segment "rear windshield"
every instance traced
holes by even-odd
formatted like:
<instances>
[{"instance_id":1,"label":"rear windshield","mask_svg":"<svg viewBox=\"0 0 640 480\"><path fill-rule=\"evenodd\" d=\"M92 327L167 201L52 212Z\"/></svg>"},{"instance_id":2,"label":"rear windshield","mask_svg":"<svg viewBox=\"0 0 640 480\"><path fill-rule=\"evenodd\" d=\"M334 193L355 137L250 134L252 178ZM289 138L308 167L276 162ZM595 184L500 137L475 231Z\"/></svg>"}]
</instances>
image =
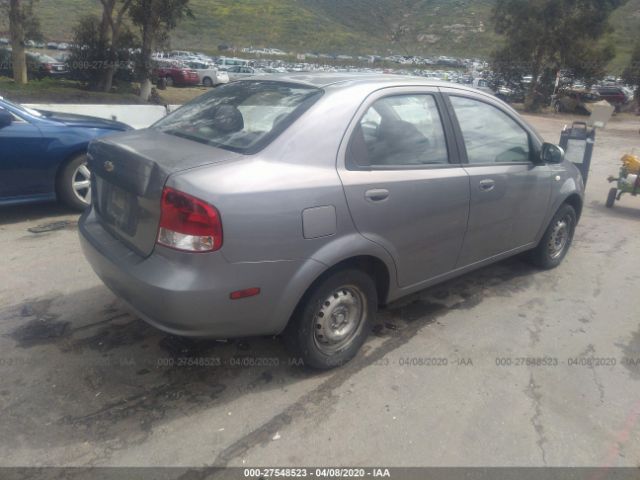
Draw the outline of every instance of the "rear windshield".
<instances>
[{"instance_id":1,"label":"rear windshield","mask_svg":"<svg viewBox=\"0 0 640 480\"><path fill-rule=\"evenodd\" d=\"M267 145L315 102L322 94L322 90L297 84L272 81L238 81L218 87L212 91L195 99L161 120L151 127L165 133L189 139L194 141L245 154L255 153Z\"/></svg>"}]
</instances>

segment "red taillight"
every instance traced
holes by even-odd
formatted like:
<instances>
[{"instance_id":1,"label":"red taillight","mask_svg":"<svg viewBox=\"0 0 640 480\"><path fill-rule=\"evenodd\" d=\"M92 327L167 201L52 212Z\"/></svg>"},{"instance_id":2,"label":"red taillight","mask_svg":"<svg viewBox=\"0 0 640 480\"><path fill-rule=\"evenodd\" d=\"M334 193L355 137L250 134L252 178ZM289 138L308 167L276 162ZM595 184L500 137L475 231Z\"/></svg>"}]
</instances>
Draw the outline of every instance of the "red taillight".
<instances>
[{"instance_id":1,"label":"red taillight","mask_svg":"<svg viewBox=\"0 0 640 480\"><path fill-rule=\"evenodd\" d=\"M216 208L201 200L171 188L165 187L162 194L161 209L161 215L157 243L174 249L192 252L207 252L221 249L223 236L220 215Z\"/></svg>"}]
</instances>

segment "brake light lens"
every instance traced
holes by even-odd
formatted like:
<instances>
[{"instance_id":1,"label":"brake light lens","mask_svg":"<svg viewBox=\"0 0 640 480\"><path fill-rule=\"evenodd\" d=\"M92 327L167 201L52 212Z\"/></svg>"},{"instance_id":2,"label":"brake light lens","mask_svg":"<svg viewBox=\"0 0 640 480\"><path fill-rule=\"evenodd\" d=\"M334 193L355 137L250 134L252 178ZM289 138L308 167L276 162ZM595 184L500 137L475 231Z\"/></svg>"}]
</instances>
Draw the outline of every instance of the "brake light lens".
<instances>
[{"instance_id":1,"label":"brake light lens","mask_svg":"<svg viewBox=\"0 0 640 480\"><path fill-rule=\"evenodd\" d=\"M234 300L255 296L259 294L260 294L260 288L256 287L246 289L237 291L230 293L230 299Z\"/></svg>"},{"instance_id":2,"label":"brake light lens","mask_svg":"<svg viewBox=\"0 0 640 480\"><path fill-rule=\"evenodd\" d=\"M178 250L192 252L208 252L217 250L221 248L223 239L220 215L216 208L201 200L169 187L165 187L162 194L161 209L161 215L157 243Z\"/></svg>"}]
</instances>

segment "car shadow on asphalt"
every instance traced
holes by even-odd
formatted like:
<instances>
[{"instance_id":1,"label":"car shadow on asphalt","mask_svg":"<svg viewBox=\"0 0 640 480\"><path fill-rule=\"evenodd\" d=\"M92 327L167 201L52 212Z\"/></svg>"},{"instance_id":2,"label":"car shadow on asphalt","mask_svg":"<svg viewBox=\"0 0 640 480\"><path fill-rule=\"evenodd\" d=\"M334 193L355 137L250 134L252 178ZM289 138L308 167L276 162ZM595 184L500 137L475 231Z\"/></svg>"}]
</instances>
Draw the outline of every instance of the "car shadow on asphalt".
<instances>
[{"instance_id":1,"label":"car shadow on asphalt","mask_svg":"<svg viewBox=\"0 0 640 480\"><path fill-rule=\"evenodd\" d=\"M53 202L44 203L6 206L0 206L0 225L14 224L17 223L39 221L45 223L49 220L53 221L60 217L66 218L70 217L76 219L80 217L78 212L59 203Z\"/></svg>"},{"instance_id":2,"label":"car shadow on asphalt","mask_svg":"<svg viewBox=\"0 0 640 480\"><path fill-rule=\"evenodd\" d=\"M6 368L0 392L0 402L4 419L0 428L0 434L7 439L18 431L35 447L46 448L53 440L58 446L81 441L107 441L127 437L131 442L142 441L154 429L167 422L213 408L232 411L234 404L246 395L285 394L300 381L325 382L335 377L344 380L408 342L422 329L452 310L474 309L486 296L509 296L538 282L536 271L517 257L463 276L397 301L381 310L371 338L353 361L333 371L320 373L307 370L298 359L289 356L278 337L252 338L223 341L183 339L164 334L127 312L105 287L99 286L65 295L53 294L49 297L31 299L0 311L0 363Z\"/></svg>"}]
</instances>

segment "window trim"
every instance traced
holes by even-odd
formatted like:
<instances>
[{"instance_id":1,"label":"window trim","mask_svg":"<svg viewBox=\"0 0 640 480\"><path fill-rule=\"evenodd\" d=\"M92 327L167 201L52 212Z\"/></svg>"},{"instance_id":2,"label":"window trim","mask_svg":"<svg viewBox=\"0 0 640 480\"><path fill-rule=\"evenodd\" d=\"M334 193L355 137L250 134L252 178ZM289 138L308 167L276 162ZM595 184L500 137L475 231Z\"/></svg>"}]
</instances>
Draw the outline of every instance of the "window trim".
<instances>
[{"instance_id":1,"label":"window trim","mask_svg":"<svg viewBox=\"0 0 640 480\"><path fill-rule=\"evenodd\" d=\"M443 98L448 110L451 121L456 137L456 142L458 147L461 163L465 168L495 166L502 166L525 165L536 166L537 164L533 159L540 153L538 148L534 142L534 136L530 129L521 119L500 107L489 100L477 95L466 95L464 91L455 92L447 91L442 93ZM525 162L495 162L471 163L469 162L463 134L453 105L449 97L458 97L483 103L498 110L517 124L527 135L529 146L529 160Z\"/></svg>"},{"instance_id":2,"label":"window trim","mask_svg":"<svg viewBox=\"0 0 640 480\"><path fill-rule=\"evenodd\" d=\"M343 155L345 169L351 171L394 171L417 170L427 170L447 168L456 168L462 165L454 160L460 158L455 140L455 136L449 116L447 106L443 101L441 93L436 89L423 90L413 87L388 87L376 91L369 95L361 105L348 128L346 134L347 140ZM349 159L349 153L355 129L373 105L377 102L386 98L401 96L425 96L430 95L433 99L440 118L447 154L447 163L438 164L408 165L359 165Z\"/></svg>"},{"instance_id":3,"label":"window trim","mask_svg":"<svg viewBox=\"0 0 640 480\"><path fill-rule=\"evenodd\" d=\"M6 108L2 105L0 105L0 110L3 110L7 112L13 116L13 121L12 123L24 124L28 124L30 125L31 123L11 109L7 108Z\"/></svg>"}]
</instances>

